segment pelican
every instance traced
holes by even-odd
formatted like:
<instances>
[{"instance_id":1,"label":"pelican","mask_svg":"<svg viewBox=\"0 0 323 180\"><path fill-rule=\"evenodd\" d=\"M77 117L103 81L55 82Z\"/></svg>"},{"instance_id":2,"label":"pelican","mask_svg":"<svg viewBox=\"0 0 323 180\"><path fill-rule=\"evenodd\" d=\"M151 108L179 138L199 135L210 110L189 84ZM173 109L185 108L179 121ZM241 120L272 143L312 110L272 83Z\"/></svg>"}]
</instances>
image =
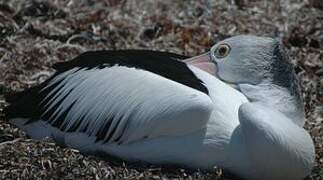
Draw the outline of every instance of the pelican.
<instances>
[{"instance_id":1,"label":"pelican","mask_svg":"<svg viewBox=\"0 0 323 180\"><path fill-rule=\"evenodd\" d=\"M86 52L68 62L59 63L54 66L56 73L43 83L19 93L7 96L7 101L11 104L5 109L6 117L10 122L26 132L32 138L39 139L50 137L60 144L77 149L86 154L104 154L117 157L127 161L140 161L156 164L170 164L199 169L211 169L215 166L224 168L245 179L266 179L270 180L301 179L310 174L315 160L315 155L313 142L308 132L302 128L305 120L302 100L300 94L295 73L280 42L271 38L242 35L229 38L215 44L207 53L191 58L171 53L141 50L103 51Z\"/></svg>"}]
</instances>

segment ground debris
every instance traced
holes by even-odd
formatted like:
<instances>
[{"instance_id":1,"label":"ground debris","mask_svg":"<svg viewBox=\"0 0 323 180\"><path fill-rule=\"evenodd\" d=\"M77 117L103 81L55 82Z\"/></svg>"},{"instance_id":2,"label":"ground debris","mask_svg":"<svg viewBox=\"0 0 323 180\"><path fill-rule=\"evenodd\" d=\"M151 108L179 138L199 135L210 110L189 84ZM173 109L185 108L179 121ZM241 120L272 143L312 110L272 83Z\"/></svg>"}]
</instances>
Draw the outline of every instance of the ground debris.
<instances>
[{"instance_id":1,"label":"ground debris","mask_svg":"<svg viewBox=\"0 0 323 180\"><path fill-rule=\"evenodd\" d=\"M323 22L322 0L276 0L272 2L256 0L238 0L230 1L222 0L188 1L140 0L106 0L102 1L86 0L43 1L37 0L7 0L0 2L0 179L234 179L234 177L217 168L212 172L193 171L177 168L146 166L140 166L115 162L84 155L73 149L59 147L50 140L38 141L28 139L25 134L6 122L2 109L7 105L3 98L4 93L22 90L40 83L55 71L50 67L55 63L69 60L87 50L116 49L147 49L167 51L189 55L195 55L207 51L210 46L218 41L231 36L241 34L249 34L276 37L282 40L290 55L296 71L299 77L304 100L307 120L305 127L310 133L315 143L317 155L317 163L309 179L323 179Z\"/></svg>"}]
</instances>

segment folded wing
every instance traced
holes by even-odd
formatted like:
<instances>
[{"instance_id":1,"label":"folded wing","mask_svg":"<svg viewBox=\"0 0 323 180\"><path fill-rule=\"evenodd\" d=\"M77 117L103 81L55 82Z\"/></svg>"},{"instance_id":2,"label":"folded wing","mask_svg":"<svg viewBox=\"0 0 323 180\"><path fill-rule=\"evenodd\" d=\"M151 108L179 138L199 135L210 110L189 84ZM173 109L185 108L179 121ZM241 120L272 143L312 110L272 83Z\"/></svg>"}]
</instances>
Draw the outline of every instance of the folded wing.
<instances>
[{"instance_id":1,"label":"folded wing","mask_svg":"<svg viewBox=\"0 0 323 180\"><path fill-rule=\"evenodd\" d=\"M111 143L115 142L121 144L128 143L147 138L152 138L162 136L178 136L193 132L205 127L212 110L212 103L208 95L204 92L147 70L135 67L116 64L105 66L101 66L85 67L75 65L58 73L37 89L29 93L38 93L38 105L30 104L35 108L39 108L36 113L31 113L26 124L41 120L60 130L65 133L78 132L87 134L96 138L97 143ZM11 115L15 109L22 109L21 105L19 106L14 104L7 109L12 118L20 114ZM188 78L197 78L186 74ZM25 102L29 99L25 97ZM186 66L183 62L181 65Z\"/></svg>"}]
</instances>

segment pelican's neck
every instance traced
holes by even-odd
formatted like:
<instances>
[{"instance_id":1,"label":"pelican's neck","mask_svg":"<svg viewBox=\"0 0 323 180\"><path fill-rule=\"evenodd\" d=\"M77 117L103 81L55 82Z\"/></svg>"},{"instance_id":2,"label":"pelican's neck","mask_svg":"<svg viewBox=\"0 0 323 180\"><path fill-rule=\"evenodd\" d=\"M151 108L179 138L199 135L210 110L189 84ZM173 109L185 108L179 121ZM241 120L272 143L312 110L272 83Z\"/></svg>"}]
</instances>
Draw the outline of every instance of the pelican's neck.
<instances>
[{"instance_id":1,"label":"pelican's neck","mask_svg":"<svg viewBox=\"0 0 323 180\"><path fill-rule=\"evenodd\" d=\"M251 102L255 102L265 106L273 108L281 112L287 117L293 121L300 126L303 126L305 118L302 99L301 98L298 90L296 86L291 86L285 87L269 81L270 82L265 82L255 85L243 84L239 85L241 92L246 95Z\"/></svg>"}]
</instances>

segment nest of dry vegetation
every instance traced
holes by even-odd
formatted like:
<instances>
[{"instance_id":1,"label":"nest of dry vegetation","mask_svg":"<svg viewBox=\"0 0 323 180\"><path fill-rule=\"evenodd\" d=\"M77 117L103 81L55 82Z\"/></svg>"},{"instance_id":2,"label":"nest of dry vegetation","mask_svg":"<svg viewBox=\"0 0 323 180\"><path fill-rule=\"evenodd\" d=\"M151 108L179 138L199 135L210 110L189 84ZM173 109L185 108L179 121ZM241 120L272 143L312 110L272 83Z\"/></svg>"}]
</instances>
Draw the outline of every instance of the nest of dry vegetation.
<instances>
[{"instance_id":1,"label":"nest of dry vegetation","mask_svg":"<svg viewBox=\"0 0 323 180\"><path fill-rule=\"evenodd\" d=\"M0 1L0 179L31 179L35 178L54 179L94 178L121 179L162 179L166 178L191 179L235 179L220 168L210 172L195 171L177 168L147 166L140 166L111 161L83 155L75 150L59 147L49 140L43 141L37 141L28 139L25 134L7 123L1 110L6 104L3 98L3 94L10 91L19 91L39 83L49 76L54 70L50 68L55 62L66 61L87 50L111 49L150 49L166 51L189 55L196 55L205 51L214 43L227 37L239 34L250 34L277 37L281 38L289 52L301 82L307 118L306 128L311 134L316 146L317 158L317 163L311 175L306 179L323 179L323 71L323 5L321 0L274 0L270 2L257 0L235 0L230 1L202 0L173 1L157 0L106 0L102 1L88 0L51 0L42 1L28 0L24 1L16 0Z\"/></svg>"}]
</instances>

